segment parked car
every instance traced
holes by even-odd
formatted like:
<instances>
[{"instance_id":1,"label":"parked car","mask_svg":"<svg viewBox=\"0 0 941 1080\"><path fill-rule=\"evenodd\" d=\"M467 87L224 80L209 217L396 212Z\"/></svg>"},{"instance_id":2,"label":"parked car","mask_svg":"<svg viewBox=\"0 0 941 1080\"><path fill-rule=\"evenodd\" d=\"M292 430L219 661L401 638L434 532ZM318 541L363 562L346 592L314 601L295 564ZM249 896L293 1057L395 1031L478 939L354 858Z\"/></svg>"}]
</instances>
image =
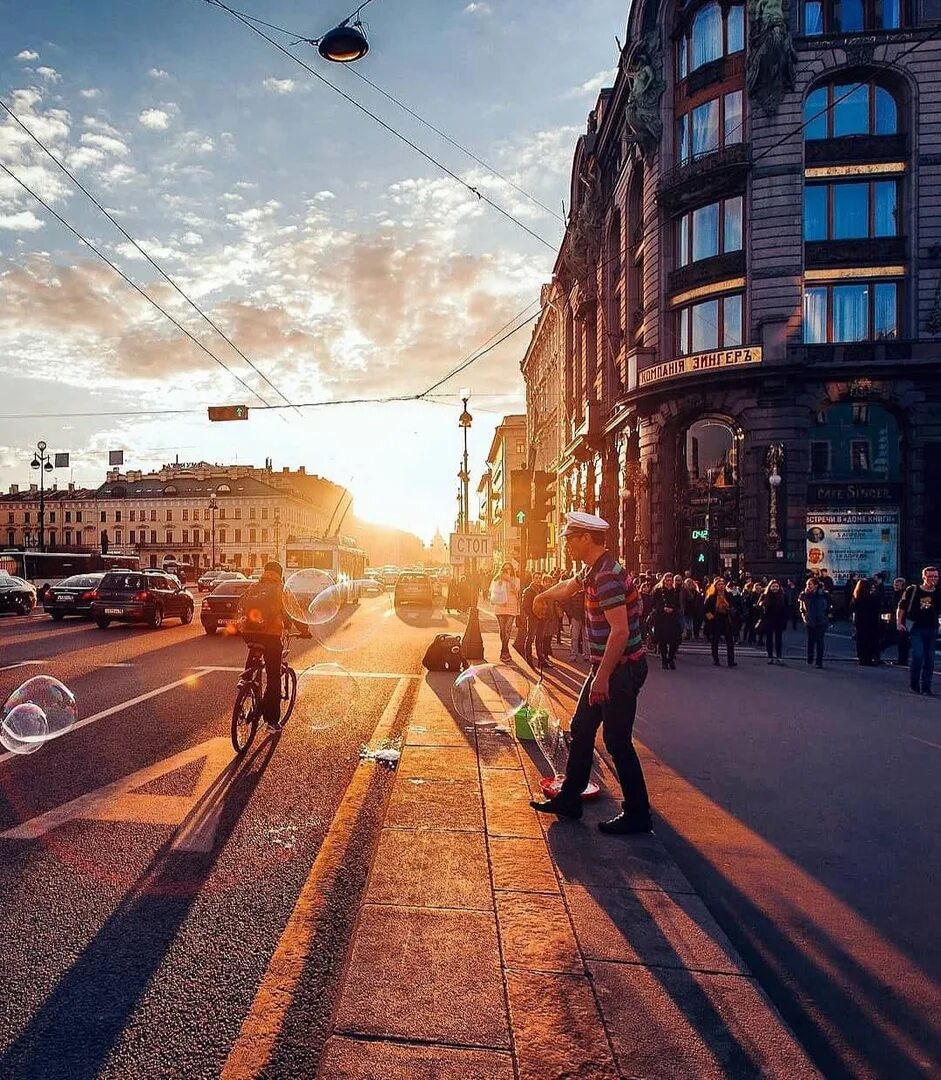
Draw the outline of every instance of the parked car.
<instances>
[{"instance_id":1,"label":"parked car","mask_svg":"<svg viewBox=\"0 0 941 1080\"><path fill-rule=\"evenodd\" d=\"M238 605L241 597L254 583L243 578L242 580L227 580L216 585L208 597L203 600L200 612L200 619L206 633L213 636L221 626L230 626L236 623Z\"/></svg>"},{"instance_id":2,"label":"parked car","mask_svg":"<svg viewBox=\"0 0 941 1080\"><path fill-rule=\"evenodd\" d=\"M67 616L77 616L90 617L92 603L97 597L97 588L104 577L104 572L70 576L52 586L47 592L43 601L44 610L55 621L61 621Z\"/></svg>"},{"instance_id":3,"label":"parked car","mask_svg":"<svg viewBox=\"0 0 941 1080\"><path fill-rule=\"evenodd\" d=\"M430 577L423 573L402 573L396 581L394 595L394 603L396 607L411 604L427 607L433 607L433 586Z\"/></svg>"},{"instance_id":4,"label":"parked car","mask_svg":"<svg viewBox=\"0 0 941 1080\"><path fill-rule=\"evenodd\" d=\"M36 605L37 599L36 590L30 583L23 579L0 571L0 612L11 612L22 615L28 615Z\"/></svg>"},{"instance_id":5,"label":"parked car","mask_svg":"<svg viewBox=\"0 0 941 1080\"><path fill-rule=\"evenodd\" d=\"M375 577L367 577L363 582L361 591L364 596L374 596L382 594L385 591L382 582Z\"/></svg>"},{"instance_id":6,"label":"parked car","mask_svg":"<svg viewBox=\"0 0 941 1080\"><path fill-rule=\"evenodd\" d=\"M98 597L92 602L91 613L98 626L104 630L112 621L129 622L144 622L153 628L160 628L165 618L179 618L182 624L189 624L194 617L195 604L191 594L180 586L175 577L157 571L108 571L98 586Z\"/></svg>"},{"instance_id":7,"label":"parked car","mask_svg":"<svg viewBox=\"0 0 941 1080\"><path fill-rule=\"evenodd\" d=\"M197 587L199 592L207 591L211 590L216 579L220 577L223 571L219 570L208 570L197 579Z\"/></svg>"}]
</instances>

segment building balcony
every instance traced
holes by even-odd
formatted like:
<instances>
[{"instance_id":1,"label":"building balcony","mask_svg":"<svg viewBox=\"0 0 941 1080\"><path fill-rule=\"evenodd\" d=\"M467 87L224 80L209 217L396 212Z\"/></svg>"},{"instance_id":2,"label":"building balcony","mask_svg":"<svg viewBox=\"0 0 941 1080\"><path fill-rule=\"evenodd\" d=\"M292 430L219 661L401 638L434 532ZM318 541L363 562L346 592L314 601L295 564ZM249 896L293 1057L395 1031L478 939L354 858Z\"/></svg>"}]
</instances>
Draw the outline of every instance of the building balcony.
<instances>
[{"instance_id":1,"label":"building balcony","mask_svg":"<svg viewBox=\"0 0 941 1080\"><path fill-rule=\"evenodd\" d=\"M658 190L658 201L667 213L678 213L693 206L715 201L724 196L743 192L750 164L748 149L744 143L736 143L677 165L661 174Z\"/></svg>"},{"instance_id":2,"label":"building balcony","mask_svg":"<svg viewBox=\"0 0 941 1080\"><path fill-rule=\"evenodd\" d=\"M745 276L746 268L745 251L738 251L698 260L675 270L669 276L669 292L674 293L683 292L707 284Z\"/></svg>"},{"instance_id":3,"label":"building balcony","mask_svg":"<svg viewBox=\"0 0 941 1080\"><path fill-rule=\"evenodd\" d=\"M906 161L909 154L907 134L903 133L890 135L852 135L831 139L809 140L805 142L805 167L850 165L856 163L876 163Z\"/></svg>"},{"instance_id":4,"label":"building balcony","mask_svg":"<svg viewBox=\"0 0 941 1080\"><path fill-rule=\"evenodd\" d=\"M834 268L868 266L889 266L904 265L908 260L907 237L901 236L852 240L810 241L805 243L805 266L809 268Z\"/></svg>"},{"instance_id":5,"label":"building balcony","mask_svg":"<svg viewBox=\"0 0 941 1080\"><path fill-rule=\"evenodd\" d=\"M827 365L854 367L860 364L890 367L897 364L937 367L938 346L936 342L907 339L887 339L874 341L822 344L801 344L789 346L787 352L788 363L810 366ZM846 376L852 376L853 372L849 369Z\"/></svg>"}]
</instances>

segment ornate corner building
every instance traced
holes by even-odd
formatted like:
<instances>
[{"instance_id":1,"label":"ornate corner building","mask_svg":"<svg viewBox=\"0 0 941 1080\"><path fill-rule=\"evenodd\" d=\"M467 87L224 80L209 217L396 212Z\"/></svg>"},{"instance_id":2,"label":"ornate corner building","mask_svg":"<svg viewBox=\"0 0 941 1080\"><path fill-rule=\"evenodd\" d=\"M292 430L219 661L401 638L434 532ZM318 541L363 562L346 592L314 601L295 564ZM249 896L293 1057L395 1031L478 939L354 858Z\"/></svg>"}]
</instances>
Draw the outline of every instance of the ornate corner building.
<instances>
[{"instance_id":1,"label":"ornate corner building","mask_svg":"<svg viewBox=\"0 0 941 1080\"><path fill-rule=\"evenodd\" d=\"M573 156L569 221L524 363L531 458L554 472L557 514L575 506L603 514L615 527L615 545L629 567L707 573L721 569L794 576L818 566L840 580L848 571L913 575L921 563L941 558L941 50L941 1L929 0L635 0L614 87L602 91Z\"/></svg>"}]
</instances>

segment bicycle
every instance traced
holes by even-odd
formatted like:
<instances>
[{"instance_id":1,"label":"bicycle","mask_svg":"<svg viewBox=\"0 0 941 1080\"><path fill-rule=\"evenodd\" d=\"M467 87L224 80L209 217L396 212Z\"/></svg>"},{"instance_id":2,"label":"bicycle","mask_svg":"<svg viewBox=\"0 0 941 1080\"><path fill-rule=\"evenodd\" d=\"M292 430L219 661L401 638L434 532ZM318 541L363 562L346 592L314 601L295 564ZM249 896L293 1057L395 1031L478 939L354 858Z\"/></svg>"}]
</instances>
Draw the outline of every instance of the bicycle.
<instances>
[{"instance_id":1,"label":"bicycle","mask_svg":"<svg viewBox=\"0 0 941 1080\"><path fill-rule=\"evenodd\" d=\"M231 720L231 740L236 753L243 753L249 748L256 734L262 710L264 662L264 651L262 645L250 644L245 668L238 681L236 697ZM277 729L283 729L291 715L296 701L297 689L297 674L288 662L290 635L284 638L280 674L282 710Z\"/></svg>"}]
</instances>

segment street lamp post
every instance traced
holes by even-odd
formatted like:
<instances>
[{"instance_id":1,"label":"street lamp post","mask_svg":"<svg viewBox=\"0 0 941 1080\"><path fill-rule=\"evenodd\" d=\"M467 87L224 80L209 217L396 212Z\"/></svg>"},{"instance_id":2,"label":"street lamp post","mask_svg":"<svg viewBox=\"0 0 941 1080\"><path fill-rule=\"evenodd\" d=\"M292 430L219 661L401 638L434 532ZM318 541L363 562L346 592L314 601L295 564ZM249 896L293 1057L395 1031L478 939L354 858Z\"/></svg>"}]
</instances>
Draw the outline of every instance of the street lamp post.
<instances>
[{"instance_id":1,"label":"street lamp post","mask_svg":"<svg viewBox=\"0 0 941 1080\"><path fill-rule=\"evenodd\" d=\"M53 466L50 455L46 453L47 443L41 440L37 443L37 447L31 464L31 468L39 470L39 512L38 545L40 551L45 551L45 534L44 479L44 473L53 471Z\"/></svg>"},{"instance_id":2,"label":"street lamp post","mask_svg":"<svg viewBox=\"0 0 941 1080\"><path fill-rule=\"evenodd\" d=\"M471 564L470 585L472 593L469 613L462 644L463 656L468 660L482 660L484 656L483 643L479 625L477 563L474 557ZM459 419L459 425L463 430L463 464L461 472L461 478L463 486L463 532L469 532L469 479L468 432L472 424L472 417L468 409L470 389L461 389L460 394L463 405L463 410Z\"/></svg>"},{"instance_id":3,"label":"street lamp post","mask_svg":"<svg viewBox=\"0 0 941 1080\"><path fill-rule=\"evenodd\" d=\"M215 569L216 563L215 549L216 531L216 521L217 501L214 493L210 495L208 508L211 514L211 564L210 569Z\"/></svg>"}]
</instances>

